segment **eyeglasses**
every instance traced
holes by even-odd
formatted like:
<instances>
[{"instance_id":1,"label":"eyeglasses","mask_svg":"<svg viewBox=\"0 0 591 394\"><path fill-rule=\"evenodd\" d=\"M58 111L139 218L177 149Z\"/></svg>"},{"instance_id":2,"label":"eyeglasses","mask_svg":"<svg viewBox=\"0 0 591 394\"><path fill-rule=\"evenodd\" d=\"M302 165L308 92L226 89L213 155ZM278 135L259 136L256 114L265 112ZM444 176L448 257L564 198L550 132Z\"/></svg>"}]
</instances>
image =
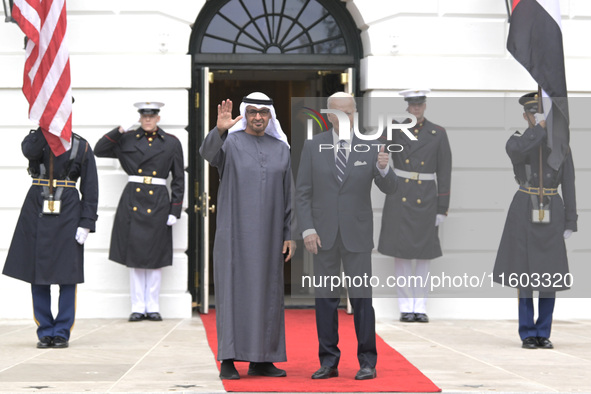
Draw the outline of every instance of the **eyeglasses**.
<instances>
[{"instance_id":1,"label":"eyeglasses","mask_svg":"<svg viewBox=\"0 0 591 394\"><path fill-rule=\"evenodd\" d=\"M262 116L260 117L264 117L269 116L270 112L270 110L266 108L265 108L258 110L250 109L246 110L246 114L249 116L254 117L258 114Z\"/></svg>"}]
</instances>

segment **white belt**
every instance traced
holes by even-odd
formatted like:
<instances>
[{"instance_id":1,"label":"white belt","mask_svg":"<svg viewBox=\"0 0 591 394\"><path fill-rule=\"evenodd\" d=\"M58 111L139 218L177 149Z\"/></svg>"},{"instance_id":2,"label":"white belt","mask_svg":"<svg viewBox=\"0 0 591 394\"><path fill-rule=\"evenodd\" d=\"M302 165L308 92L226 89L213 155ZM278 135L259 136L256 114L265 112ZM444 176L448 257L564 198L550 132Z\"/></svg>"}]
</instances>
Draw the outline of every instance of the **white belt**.
<instances>
[{"instance_id":1,"label":"white belt","mask_svg":"<svg viewBox=\"0 0 591 394\"><path fill-rule=\"evenodd\" d=\"M398 176L414 180L436 180L436 174L434 173L425 173L411 172L398 169L394 169L395 174Z\"/></svg>"},{"instance_id":2,"label":"white belt","mask_svg":"<svg viewBox=\"0 0 591 394\"><path fill-rule=\"evenodd\" d=\"M149 184L164 185L166 185L167 180L163 178L159 178L147 176L143 176L129 175L128 180L130 182Z\"/></svg>"}]
</instances>

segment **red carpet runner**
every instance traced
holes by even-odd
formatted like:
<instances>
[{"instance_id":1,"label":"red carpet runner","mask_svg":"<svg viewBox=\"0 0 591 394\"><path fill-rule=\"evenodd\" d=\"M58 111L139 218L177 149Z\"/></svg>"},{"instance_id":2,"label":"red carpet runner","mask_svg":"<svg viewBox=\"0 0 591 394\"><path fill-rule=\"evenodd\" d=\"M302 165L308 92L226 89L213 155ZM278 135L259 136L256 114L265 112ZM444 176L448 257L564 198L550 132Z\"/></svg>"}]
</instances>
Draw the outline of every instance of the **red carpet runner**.
<instances>
[{"instance_id":1,"label":"red carpet runner","mask_svg":"<svg viewBox=\"0 0 591 394\"><path fill-rule=\"evenodd\" d=\"M356 353L356 340L352 315L348 315L343 311L339 311L339 346L341 353L339 368L339 377L323 380L311 380L311 376L320 366L317 356L318 344L316 333L314 310L293 310L287 309L285 314L287 357L288 361L284 363L277 363L276 366L287 371L287 377L277 378L247 376L248 362L236 362L236 367L241 377L239 380L223 380L224 387L227 391L238 392L440 392L440 389L402 356L388 345L378 335L377 340L378 359L376 380L356 381L354 377L359 368ZM215 318L215 311L211 310L209 315L200 315L206 330L209 344L214 354L214 359L217 358L217 344Z\"/></svg>"}]
</instances>

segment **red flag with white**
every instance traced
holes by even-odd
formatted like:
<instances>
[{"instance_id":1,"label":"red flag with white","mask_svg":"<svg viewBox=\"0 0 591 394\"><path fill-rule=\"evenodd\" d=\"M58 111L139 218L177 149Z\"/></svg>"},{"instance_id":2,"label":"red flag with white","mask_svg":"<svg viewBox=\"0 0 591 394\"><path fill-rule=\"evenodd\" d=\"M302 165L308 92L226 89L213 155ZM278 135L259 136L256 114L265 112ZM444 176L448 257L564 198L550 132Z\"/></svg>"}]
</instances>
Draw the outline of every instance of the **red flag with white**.
<instances>
[{"instance_id":1,"label":"red flag with white","mask_svg":"<svg viewBox=\"0 0 591 394\"><path fill-rule=\"evenodd\" d=\"M14 0L12 15L27 38L26 55L23 83L23 92L29 103L29 119L38 123L53 152L57 156L69 150L72 130L72 101L69 53L66 43L67 21L65 0Z\"/></svg>"},{"instance_id":2,"label":"red flag with white","mask_svg":"<svg viewBox=\"0 0 591 394\"><path fill-rule=\"evenodd\" d=\"M554 169L558 169L569 149L569 118L561 20L559 0L513 0L510 26L507 44L507 49L528 71L534 79L543 90L543 96L551 100L551 105L545 105L544 110L547 118L548 146L552 149L547 163Z\"/></svg>"}]
</instances>

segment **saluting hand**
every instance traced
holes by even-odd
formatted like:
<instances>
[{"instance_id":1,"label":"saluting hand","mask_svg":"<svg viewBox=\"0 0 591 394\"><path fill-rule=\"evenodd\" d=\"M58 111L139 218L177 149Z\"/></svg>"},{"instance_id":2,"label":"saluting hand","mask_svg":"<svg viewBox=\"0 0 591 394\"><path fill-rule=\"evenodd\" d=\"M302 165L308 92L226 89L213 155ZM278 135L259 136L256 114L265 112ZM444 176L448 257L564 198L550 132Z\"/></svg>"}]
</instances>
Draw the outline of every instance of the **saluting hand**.
<instances>
[{"instance_id":1,"label":"saluting hand","mask_svg":"<svg viewBox=\"0 0 591 394\"><path fill-rule=\"evenodd\" d=\"M379 168L383 170L388 166L389 160L389 154L385 152L385 145L382 145L378 154L377 163Z\"/></svg>"},{"instance_id":2,"label":"saluting hand","mask_svg":"<svg viewBox=\"0 0 591 394\"><path fill-rule=\"evenodd\" d=\"M242 119L242 116L240 115L234 119L232 119L232 111L233 105L231 100L228 99L223 101L218 106L218 112L217 123L216 125L221 136L224 133Z\"/></svg>"}]
</instances>

